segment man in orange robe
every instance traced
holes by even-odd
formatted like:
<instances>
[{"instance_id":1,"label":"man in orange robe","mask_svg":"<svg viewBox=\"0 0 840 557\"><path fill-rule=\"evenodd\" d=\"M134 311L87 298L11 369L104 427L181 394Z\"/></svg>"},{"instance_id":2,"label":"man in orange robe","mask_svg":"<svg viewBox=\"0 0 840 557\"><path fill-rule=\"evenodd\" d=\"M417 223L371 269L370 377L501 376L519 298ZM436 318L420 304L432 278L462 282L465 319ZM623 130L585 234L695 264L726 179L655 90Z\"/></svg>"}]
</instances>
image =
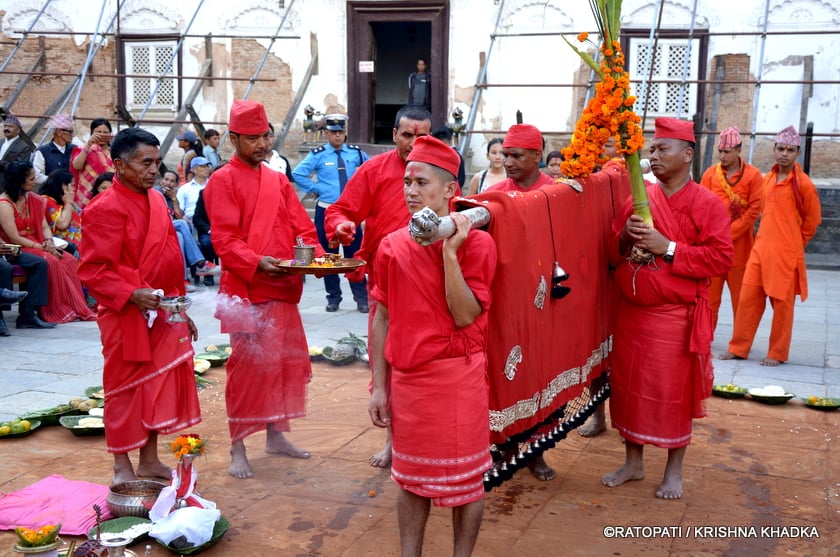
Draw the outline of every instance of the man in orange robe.
<instances>
[{"instance_id":1,"label":"man in orange robe","mask_svg":"<svg viewBox=\"0 0 840 557\"><path fill-rule=\"evenodd\" d=\"M496 263L496 248L488 233L471 229L471 222L464 214L452 213L457 232L451 237L424 247L415 242L405 227L388 235L379 246L376 269L378 280L371 294L379 303L371 338L374 385L369 411L374 425L393 428L393 456L391 475L401 488L397 503L402 555L421 555L425 527L431 504L453 508L454 555L470 556L480 527L484 504L483 474L492 464L488 440L488 391L486 345L491 289ZM403 191L411 215L427 206L440 217L449 214L449 203L458 190L456 178L461 160L456 151L434 137L420 137L408 157Z\"/></svg>"},{"instance_id":2,"label":"man in orange robe","mask_svg":"<svg viewBox=\"0 0 840 557\"><path fill-rule=\"evenodd\" d=\"M733 265L725 275L712 277L709 292L713 332L716 328L724 283L729 286L733 316L737 316L737 306L746 265L754 240L754 226L760 210L763 178L759 170L741 159L742 140L737 127L729 127L721 131L718 146L720 163L707 169L703 175L700 184L717 195L729 213L731 222L730 227L734 248Z\"/></svg>"},{"instance_id":3,"label":"man in orange robe","mask_svg":"<svg viewBox=\"0 0 840 557\"><path fill-rule=\"evenodd\" d=\"M225 395L231 441L231 463L228 471L233 477L246 478L253 476L243 439L261 429L266 429L266 452L308 459L310 454L292 444L283 433L290 431L289 419L305 416L306 387L312 376L306 340L298 308L303 286L302 276L288 273L276 265L283 259L292 260L297 239L316 247L316 254L323 254L314 226L285 175L271 170L261 163L271 144L271 135L264 106L256 101L236 100L231 107L229 123L230 139L236 151L229 163L214 173L202 195L212 228L213 246L223 263L216 315L220 320L222 332L230 333L232 353L227 363L227 381Z\"/></svg>"},{"instance_id":4,"label":"man in orange robe","mask_svg":"<svg viewBox=\"0 0 840 557\"><path fill-rule=\"evenodd\" d=\"M170 478L170 469L158 459L158 434L170 434L193 426L201 420L193 368L193 350L190 340L197 340L197 331L191 319L184 322L167 322L167 315L159 309L161 297L184 295L183 261L177 238L163 197L149 191L154 187L161 160L156 136L138 128L127 128L115 136L112 146L116 175L112 187L96 197L85 209L86 223L80 250L82 255L78 275L99 302L98 320L105 359L103 377L106 400L105 429L107 450L115 455L113 484L136 479L140 476ZM139 461L135 475L128 452L139 448Z\"/></svg>"},{"instance_id":5,"label":"man in orange robe","mask_svg":"<svg viewBox=\"0 0 840 557\"><path fill-rule=\"evenodd\" d=\"M505 136L503 143L504 164L507 175L506 179L486 189L485 191L524 192L538 189L544 185L553 184L555 180L539 170L542 157L543 140L541 132L534 126L526 124L515 124L510 128Z\"/></svg>"},{"instance_id":6,"label":"man in orange robe","mask_svg":"<svg viewBox=\"0 0 840 557\"><path fill-rule=\"evenodd\" d=\"M660 117L656 122L649 162L658 182L647 187L654 227L645 224L642 218L632 213L631 198L614 222L609 247L611 264L615 267L615 281L621 295L615 313L610 406L612 424L625 440L626 459L622 467L601 479L605 486L612 487L644 477L643 449L646 443L668 449L668 459L663 480L656 491L657 498L676 499L682 496L682 462L692 434L692 419L705 416L703 400L711 395L713 372L710 354L712 333L708 297L709 277L724 273L731 265L733 251L728 215L715 196L692 180L690 174L695 142L692 122ZM656 256L651 263L635 263L629 256L634 245Z\"/></svg>"},{"instance_id":7,"label":"man in orange robe","mask_svg":"<svg viewBox=\"0 0 840 557\"><path fill-rule=\"evenodd\" d=\"M747 264L732 335L727 352L721 355L721 359L747 358L769 296L773 314L768 352L761 365L776 366L788 360L792 334L795 295L799 294L802 301L807 300L807 281L804 250L821 221L821 206L815 186L796 161L800 148L801 138L792 125L780 132L775 138L774 153L776 163L764 179L761 223Z\"/></svg>"},{"instance_id":8,"label":"man in orange robe","mask_svg":"<svg viewBox=\"0 0 840 557\"><path fill-rule=\"evenodd\" d=\"M411 216L406 207L403 184L407 158L417 138L431 134L431 116L425 108L416 106L405 106L398 111L393 130L393 140L396 145L395 149L373 157L359 168L350 179L338 200L326 210L324 227L327 238L338 241L346 246L353 242L358 227L365 223L361 246L354 256L367 262L365 267L346 275L348 280L359 281L364 278L362 273L367 273L367 289L370 294L376 283L375 271L378 247L383 238L392 232L407 225ZM391 443L389 434L384 447L370 458L370 465L387 468L391 461ZM369 298L368 333L369 340L376 311L376 301Z\"/></svg>"}]
</instances>

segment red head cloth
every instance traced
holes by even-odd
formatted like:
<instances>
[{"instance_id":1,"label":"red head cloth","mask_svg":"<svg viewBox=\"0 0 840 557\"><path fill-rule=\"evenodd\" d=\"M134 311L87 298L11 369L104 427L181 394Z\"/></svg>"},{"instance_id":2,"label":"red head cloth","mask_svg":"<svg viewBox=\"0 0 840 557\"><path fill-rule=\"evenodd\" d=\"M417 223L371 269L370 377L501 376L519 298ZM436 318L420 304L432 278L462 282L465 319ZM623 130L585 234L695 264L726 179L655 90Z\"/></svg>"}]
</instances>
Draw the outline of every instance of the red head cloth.
<instances>
[{"instance_id":1,"label":"red head cloth","mask_svg":"<svg viewBox=\"0 0 840 557\"><path fill-rule=\"evenodd\" d=\"M787 127L777 134L775 141L776 144L784 144L799 147L801 144L801 138L794 127L792 125Z\"/></svg>"},{"instance_id":2,"label":"red head cloth","mask_svg":"<svg viewBox=\"0 0 840 557\"><path fill-rule=\"evenodd\" d=\"M719 140L718 149L727 150L737 147L742 144L742 139L737 127L729 127L721 131Z\"/></svg>"},{"instance_id":3,"label":"red head cloth","mask_svg":"<svg viewBox=\"0 0 840 557\"><path fill-rule=\"evenodd\" d=\"M655 120L655 128L654 139L658 138L677 139L687 141L692 143L696 143L693 126L693 122L666 117L662 117Z\"/></svg>"},{"instance_id":4,"label":"red head cloth","mask_svg":"<svg viewBox=\"0 0 840 557\"><path fill-rule=\"evenodd\" d=\"M267 116L264 105L256 101L248 100L234 100L230 110L229 123L229 131L233 133L248 135L260 135L269 131L269 125Z\"/></svg>"},{"instance_id":5,"label":"red head cloth","mask_svg":"<svg viewBox=\"0 0 840 557\"><path fill-rule=\"evenodd\" d=\"M438 167L448 172L457 177L459 173L460 163L460 158L455 149L432 136L421 136L416 139L414 145L408 155L407 161L411 162L414 161L427 163Z\"/></svg>"},{"instance_id":6,"label":"red head cloth","mask_svg":"<svg viewBox=\"0 0 840 557\"><path fill-rule=\"evenodd\" d=\"M541 132L534 126L526 124L517 124L510 127L504 139L503 144L503 148L518 148L538 150L543 150L543 140Z\"/></svg>"}]
</instances>

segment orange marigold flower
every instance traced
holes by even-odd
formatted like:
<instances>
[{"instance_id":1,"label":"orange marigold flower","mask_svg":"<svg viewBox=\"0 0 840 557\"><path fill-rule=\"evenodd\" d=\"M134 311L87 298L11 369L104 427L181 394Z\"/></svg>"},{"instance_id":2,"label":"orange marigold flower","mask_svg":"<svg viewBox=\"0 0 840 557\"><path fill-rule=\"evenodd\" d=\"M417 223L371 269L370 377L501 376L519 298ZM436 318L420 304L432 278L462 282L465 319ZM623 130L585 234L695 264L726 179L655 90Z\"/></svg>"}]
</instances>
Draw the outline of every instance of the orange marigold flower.
<instances>
[{"instance_id":1,"label":"orange marigold flower","mask_svg":"<svg viewBox=\"0 0 840 557\"><path fill-rule=\"evenodd\" d=\"M585 42L588 38L588 32L583 32L579 34L577 38L579 42Z\"/></svg>"}]
</instances>

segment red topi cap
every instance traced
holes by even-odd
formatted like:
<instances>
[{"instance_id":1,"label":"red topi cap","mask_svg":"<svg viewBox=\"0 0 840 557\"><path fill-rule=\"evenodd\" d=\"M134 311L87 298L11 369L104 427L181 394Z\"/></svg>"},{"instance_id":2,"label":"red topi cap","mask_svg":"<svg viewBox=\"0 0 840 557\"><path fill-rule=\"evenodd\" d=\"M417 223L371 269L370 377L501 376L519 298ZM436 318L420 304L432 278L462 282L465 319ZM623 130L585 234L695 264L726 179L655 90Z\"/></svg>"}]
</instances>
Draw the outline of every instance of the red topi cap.
<instances>
[{"instance_id":1,"label":"red topi cap","mask_svg":"<svg viewBox=\"0 0 840 557\"><path fill-rule=\"evenodd\" d=\"M266 113L264 105L256 101L248 100L234 100L230 110L229 123L229 131L233 133L248 135L260 135L269 131L268 119Z\"/></svg>"},{"instance_id":2,"label":"red topi cap","mask_svg":"<svg viewBox=\"0 0 840 557\"><path fill-rule=\"evenodd\" d=\"M526 124L517 124L510 127L504 139L503 144L503 148L520 148L538 150L543 150L542 134L535 126Z\"/></svg>"},{"instance_id":3,"label":"red topi cap","mask_svg":"<svg viewBox=\"0 0 840 557\"><path fill-rule=\"evenodd\" d=\"M677 139L687 141L692 143L696 143L694 132L694 127L693 122L666 117L662 117L655 120L655 129L654 138L673 139Z\"/></svg>"},{"instance_id":4,"label":"red topi cap","mask_svg":"<svg viewBox=\"0 0 840 557\"><path fill-rule=\"evenodd\" d=\"M427 163L445 170L457 178L459 173L460 163L460 158L455 149L432 136L422 136L417 138L407 158L408 163L413 161Z\"/></svg>"}]
</instances>

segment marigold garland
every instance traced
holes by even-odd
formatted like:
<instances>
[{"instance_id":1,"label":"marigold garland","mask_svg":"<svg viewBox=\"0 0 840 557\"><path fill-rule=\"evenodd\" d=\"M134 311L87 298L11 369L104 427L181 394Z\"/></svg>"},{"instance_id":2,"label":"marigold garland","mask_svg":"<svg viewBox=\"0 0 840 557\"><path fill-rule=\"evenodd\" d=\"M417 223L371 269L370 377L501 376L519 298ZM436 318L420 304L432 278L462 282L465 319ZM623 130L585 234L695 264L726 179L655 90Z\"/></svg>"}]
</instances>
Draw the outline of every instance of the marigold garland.
<instances>
[{"instance_id":1,"label":"marigold garland","mask_svg":"<svg viewBox=\"0 0 840 557\"><path fill-rule=\"evenodd\" d=\"M604 145L610 137L614 137L618 153L627 155L635 153L644 146L644 137L640 124L641 120L632 109L637 97L630 94L630 76L624 69L625 60L619 41L614 40L608 49L606 41L600 47L603 57L597 72L601 79L596 85L594 97L590 100L576 125L570 144L562 150L564 157L561 167L563 174L572 178L589 176L597 166L603 165L607 160L603 153ZM578 40L587 40L588 33L580 33Z\"/></svg>"},{"instance_id":2,"label":"marigold garland","mask_svg":"<svg viewBox=\"0 0 840 557\"><path fill-rule=\"evenodd\" d=\"M192 433L179 436L171 443L170 448L175 457L179 460L186 455L196 455L203 454L205 450L205 443L198 434Z\"/></svg>"},{"instance_id":3,"label":"marigold garland","mask_svg":"<svg viewBox=\"0 0 840 557\"><path fill-rule=\"evenodd\" d=\"M607 159L603 154L604 145L610 137L614 137L617 151L624 155L630 180L634 213L642 217L645 223L654 226L641 167L639 151L645 144L639 118L632 109L636 99L630 92L630 75L625 69L625 58L619 41L622 0L588 0L602 40L600 50L604 56L599 66L590 55L582 51L563 37L565 41L600 78L595 95L589 102L575 128L570 145L562 150L564 161L561 165L562 172L570 178L585 177L591 174L597 165L606 163ZM646 253L634 257L639 261L652 258L652 254ZM581 33L577 38L582 42L588 38L588 33Z\"/></svg>"}]
</instances>

